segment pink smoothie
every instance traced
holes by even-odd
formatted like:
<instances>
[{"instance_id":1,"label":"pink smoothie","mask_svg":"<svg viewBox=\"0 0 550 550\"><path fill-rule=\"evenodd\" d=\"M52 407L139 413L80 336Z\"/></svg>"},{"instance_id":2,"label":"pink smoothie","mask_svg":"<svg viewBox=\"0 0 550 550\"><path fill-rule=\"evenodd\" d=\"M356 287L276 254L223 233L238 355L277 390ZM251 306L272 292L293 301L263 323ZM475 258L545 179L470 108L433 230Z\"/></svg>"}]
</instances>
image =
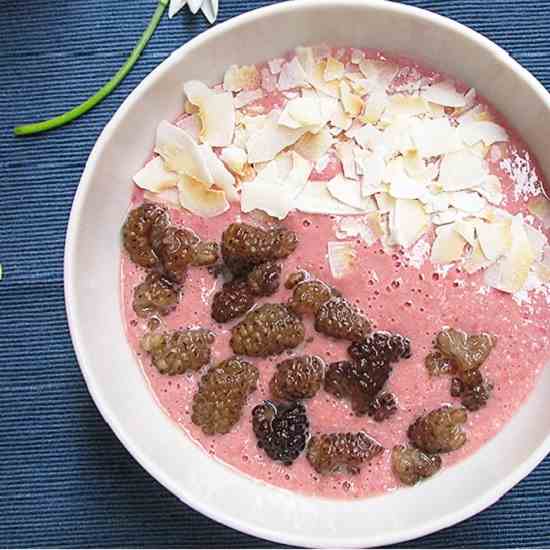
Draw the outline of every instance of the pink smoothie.
<instances>
[{"instance_id":1,"label":"pink smoothie","mask_svg":"<svg viewBox=\"0 0 550 550\"><path fill-rule=\"evenodd\" d=\"M527 398L550 355L550 294L534 291L523 302L483 285L483 273L468 275L455 267L444 271L422 257L422 243L409 252L397 249L386 253L378 243L368 248L362 241L357 241L359 256L356 268L346 279L332 279L327 260L326 242L336 240L337 217L292 212L282 224L298 233L300 243L295 253L283 262L283 280L293 271L302 269L334 286L364 311L376 328L405 334L412 340L412 357L397 364L385 389L397 394L399 411L386 422L377 423L366 417L355 417L346 401L336 399L322 390L306 404L312 433L366 431L386 448L385 452L363 468L358 475L341 474L323 477L316 474L302 454L289 468L273 462L257 447L250 420L251 408L269 397L268 384L277 363L287 356L251 360L260 370L259 388L249 397L240 421L228 435L207 437L191 421L191 404L202 372L175 376L160 375L139 347L139 340L147 329L145 321L137 317L132 308L133 288L144 279L145 272L122 254L121 273L124 320L129 341L160 405L177 424L211 456L250 476L283 488L330 498L360 498L398 488L400 484L391 471L390 452L393 445L406 443L406 429L417 416L445 404L460 404L449 393L450 377L428 377L424 364L436 333L446 325L472 332L486 331L497 335L499 342L482 368L485 377L494 384L494 391L486 407L467 416L468 443L458 451L442 456L445 467L450 466L475 452L501 429ZM191 269L184 290L183 298L175 311L163 319L164 328L208 327L216 334L212 362L216 363L232 355L228 340L232 323L219 325L210 318L210 300L222 284L205 269ZM516 137L505 146L494 146L488 155L492 172L501 178L506 196L503 207L512 212L527 212L527 199L538 191L524 182L540 180L526 149ZM175 208L170 211L173 223L192 229L204 239L218 241L229 222L240 221L258 224L258 217L244 214L235 206L222 216L212 219L202 219ZM347 358L347 343L329 339L315 332L310 319L305 319L306 342L291 354L316 354L328 362ZM277 91L249 107L250 112L266 112L275 105L282 105L286 99ZM311 179L328 179L342 170L339 161L331 157ZM265 302L286 302L291 292L283 288ZM399 61L418 75L434 75L406 61ZM131 207L139 205L143 199L142 192L136 189ZM185 466L185 457L173 457L178 460Z\"/></svg>"}]
</instances>

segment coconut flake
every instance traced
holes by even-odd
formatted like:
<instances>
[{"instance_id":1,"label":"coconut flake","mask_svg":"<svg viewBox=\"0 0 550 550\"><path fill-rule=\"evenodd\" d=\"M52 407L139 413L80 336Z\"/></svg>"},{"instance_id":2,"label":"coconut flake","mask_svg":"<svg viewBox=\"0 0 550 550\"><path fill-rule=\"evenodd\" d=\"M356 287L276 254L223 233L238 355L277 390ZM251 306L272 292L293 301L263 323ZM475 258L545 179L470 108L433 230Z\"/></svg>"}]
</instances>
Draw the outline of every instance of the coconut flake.
<instances>
[{"instance_id":1,"label":"coconut flake","mask_svg":"<svg viewBox=\"0 0 550 550\"><path fill-rule=\"evenodd\" d=\"M332 115L330 119L330 123L338 129L347 130L351 127L353 120L344 110L344 109L340 102L338 102Z\"/></svg>"},{"instance_id":2,"label":"coconut flake","mask_svg":"<svg viewBox=\"0 0 550 550\"><path fill-rule=\"evenodd\" d=\"M476 230L480 245L484 255L487 259L495 261L509 250L512 244L511 227L509 223L495 222L497 223L487 223L480 220L476 222Z\"/></svg>"},{"instance_id":3,"label":"coconut flake","mask_svg":"<svg viewBox=\"0 0 550 550\"><path fill-rule=\"evenodd\" d=\"M528 209L530 213L540 220L545 228L550 228L550 201L543 196L541 196L531 199L528 204Z\"/></svg>"},{"instance_id":4,"label":"coconut flake","mask_svg":"<svg viewBox=\"0 0 550 550\"><path fill-rule=\"evenodd\" d=\"M280 111L274 109L264 121L262 126L259 130L251 132L247 141L246 147L248 152L248 160L252 163L269 161L274 159L277 154L287 147L294 144L307 132L308 128L301 128L293 129L278 124L278 120L280 116Z\"/></svg>"},{"instance_id":5,"label":"coconut flake","mask_svg":"<svg viewBox=\"0 0 550 550\"><path fill-rule=\"evenodd\" d=\"M487 205L487 201L476 192L462 191L450 193L449 198L450 204L457 209L470 214L475 214L481 212Z\"/></svg>"},{"instance_id":6,"label":"coconut flake","mask_svg":"<svg viewBox=\"0 0 550 550\"><path fill-rule=\"evenodd\" d=\"M467 145L472 146L480 142L481 141L484 145L489 146L494 143L508 141L509 139L507 132L504 128L493 122L468 122L460 125L458 131L461 138Z\"/></svg>"},{"instance_id":7,"label":"coconut flake","mask_svg":"<svg viewBox=\"0 0 550 550\"><path fill-rule=\"evenodd\" d=\"M306 73L308 74L308 79L311 85L317 90L331 97L340 98L339 85L338 81L331 81L329 82L325 81L324 77L326 66L326 61L322 60L313 66L310 70L306 69Z\"/></svg>"},{"instance_id":8,"label":"coconut flake","mask_svg":"<svg viewBox=\"0 0 550 550\"><path fill-rule=\"evenodd\" d=\"M285 62L285 58L277 58L272 60L268 61L268 66L271 73L271 74L275 75L280 73Z\"/></svg>"},{"instance_id":9,"label":"coconut flake","mask_svg":"<svg viewBox=\"0 0 550 550\"><path fill-rule=\"evenodd\" d=\"M466 100L463 94L459 92L457 92L453 83L448 81L442 81L426 88L420 92L421 97L428 101L447 107L453 107L458 108L466 106Z\"/></svg>"},{"instance_id":10,"label":"coconut flake","mask_svg":"<svg viewBox=\"0 0 550 550\"><path fill-rule=\"evenodd\" d=\"M331 57L328 57L327 61L324 74L324 78L327 82L334 80L340 80L344 77L345 71L345 66L342 62Z\"/></svg>"},{"instance_id":11,"label":"coconut flake","mask_svg":"<svg viewBox=\"0 0 550 550\"><path fill-rule=\"evenodd\" d=\"M175 187L177 183L178 177L176 173L166 170L163 159L159 156L152 159L141 169L134 175L133 180L136 185L141 188L156 193L169 188Z\"/></svg>"},{"instance_id":12,"label":"coconut flake","mask_svg":"<svg viewBox=\"0 0 550 550\"><path fill-rule=\"evenodd\" d=\"M426 186L409 177L405 170L402 155L392 160L386 165L382 180L390 184L389 193L392 197L402 199L416 199L424 196L427 191Z\"/></svg>"},{"instance_id":13,"label":"coconut flake","mask_svg":"<svg viewBox=\"0 0 550 550\"><path fill-rule=\"evenodd\" d=\"M327 183L327 187L328 191L333 198L347 205L362 211L374 210L374 205L370 199L362 196L360 183L354 180L346 178L341 175L337 175Z\"/></svg>"},{"instance_id":14,"label":"coconut flake","mask_svg":"<svg viewBox=\"0 0 550 550\"><path fill-rule=\"evenodd\" d=\"M346 132L346 136L354 140L360 146L366 149L375 150L382 146L384 134L371 124L366 124L356 128L352 128Z\"/></svg>"},{"instance_id":15,"label":"coconut flake","mask_svg":"<svg viewBox=\"0 0 550 550\"><path fill-rule=\"evenodd\" d=\"M376 242L378 235L371 220L371 216L374 214L378 215L379 214L374 212L364 217L343 217L338 223L336 235L339 239L354 237L360 237L369 247Z\"/></svg>"},{"instance_id":16,"label":"coconut flake","mask_svg":"<svg viewBox=\"0 0 550 550\"><path fill-rule=\"evenodd\" d=\"M457 152L446 154L443 158L441 163L439 180L443 187L447 191L458 191L479 186L488 176L485 161L466 149Z\"/></svg>"},{"instance_id":17,"label":"coconut flake","mask_svg":"<svg viewBox=\"0 0 550 550\"><path fill-rule=\"evenodd\" d=\"M155 147L155 152L159 154L165 160L165 169L189 176L210 186L213 182L212 176L201 151L195 141L182 129L166 121L162 121L157 128Z\"/></svg>"},{"instance_id":18,"label":"coconut flake","mask_svg":"<svg viewBox=\"0 0 550 550\"><path fill-rule=\"evenodd\" d=\"M209 218L217 216L222 214L229 209L229 204L226 199L224 191L211 189L207 187L203 183L183 174L177 184L179 195L179 199L181 206L192 213L201 217Z\"/></svg>"},{"instance_id":19,"label":"coconut flake","mask_svg":"<svg viewBox=\"0 0 550 550\"><path fill-rule=\"evenodd\" d=\"M392 122L395 118L403 116L408 117L421 115L426 113L429 109L427 102L422 98L423 97L399 94L395 94L390 97L389 102L382 116L382 120L388 122Z\"/></svg>"},{"instance_id":20,"label":"coconut flake","mask_svg":"<svg viewBox=\"0 0 550 550\"><path fill-rule=\"evenodd\" d=\"M246 66L231 65L224 74L223 88L225 91L238 92L242 90L253 90L259 88L261 84L261 78L257 69L254 65Z\"/></svg>"},{"instance_id":21,"label":"coconut flake","mask_svg":"<svg viewBox=\"0 0 550 550\"><path fill-rule=\"evenodd\" d=\"M489 202L495 205L499 204L504 200L504 196L500 180L497 176L493 175L489 175L482 184L473 188L473 190L477 192Z\"/></svg>"},{"instance_id":22,"label":"coconut flake","mask_svg":"<svg viewBox=\"0 0 550 550\"><path fill-rule=\"evenodd\" d=\"M202 144L199 147L207 164L213 180L213 185L224 191L228 201L233 202L238 202L239 198L235 185L235 178L227 169L224 164L208 144Z\"/></svg>"},{"instance_id":23,"label":"coconut flake","mask_svg":"<svg viewBox=\"0 0 550 550\"><path fill-rule=\"evenodd\" d=\"M369 96L365 103L364 113L359 117L362 122L376 124L380 119L385 110L389 104L389 100L388 96L384 90L374 90Z\"/></svg>"},{"instance_id":24,"label":"coconut flake","mask_svg":"<svg viewBox=\"0 0 550 550\"><path fill-rule=\"evenodd\" d=\"M393 212L390 212L390 228L392 236L398 244L407 248L414 244L426 231L428 227L428 218L421 203L413 199L396 199Z\"/></svg>"},{"instance_id":25,"label":"coconut flake","mask_svg":"<svg viewBox=\"0 0 550 550\"><path fill-rule=\"evenodd\" d=\"M355 158L353 150L353 146L351 142L338 142L335 146L336 154L338 158L341 162L343 167L344 177L355 180L357 179L357 174L355 166Z\"/></svg>"},{"instance_id":26,"label":"coconut flake","mask_svg":"<svg viewBox=\"0 0 550 550\"><path fill-rule=\"evenodd\" d=\"M374 91L375 89L386 90L397 74L399 69L397 65L379 60L365 59L359 62L359 68L370 83L370 90Z\"/></svg>"},{"instance_id":27,"label":"coconut flake","mask_svg":"<svg viewBox=\"0 0 550 550\"><path fill-rule=\"evenodd\" d=\"M454 208L449 208L447 210L435 213L431 215L431 220L434 225L444 225L449 224L456 221L456 220L460 219L460 212Z\"/></svg>"},{"instance_id":28,"label":"coconut flake","mask_svg":"<svg viewBox=\"0 0 550 550\"><path fill-rule=\"evenodd\" d=\"M248 105L258 100L263 98L264 95L262 89L258 89L254 90L244 90L240 92L235 96L234 101L234 106L238 109Z\"/></svg>"},{"instance_id":29,"label":"coconut flake","mask_svg":"<svg viewBox=\"0 0 550 550\"><path fill-rule=\"evenodd\" d=\"M279 181L268 181L263 179L259 176L256 180L241 183L241 210L246 213L255 210L260 210L277 219L284 219L293 208L293 198L290 192L286 192Z\"/></svg>"},{"instance_id":30,"label":"coconut flake","mask_svg":"<svg viewBox=\"0 0 550 550\"><path fill-rule=\"evenodd\" d=\"M354 242L350 241L343 242L339 241L328 241L328 261L332 276L336 279L341 279L352 272L357 260L357 250Z\"/></svg>"},{"instance_id":31,"label":"coconut flake","mask_svg":"<svg viewBox=\"0 0 550 550\"><path fill-rule=\"evenodd\" d=\"M324 156L332 145L333 143L333 139L330 131L326 128L324 128L316 134L308 133L301 137L294 147L294 150L302 156L312 162L316 162Z\"/></svg>"},{"instance_id":32,"label":"coconut flake","mask_svg":"<svg viewBox=\"0 0 550 550\"><path fill-rule=\"evenodd\" d=\"M237 174L242 176L244 172L245 165L247 164L247 155L245 150L239 147L233 146L223 148L220 155L222 160L231 171Z\"/></svg>"},{"instance_id":33,"label":"coconut flake","mask_svg":"<svg viewBox=\"0 0 550 550\"><path fill-rule=\"evenodd\" d=\"M202 123L201 140L213 146L225 147L231 144L233 139L235 124L235 111L233 103L233 97L231 93L215 93L204 84L198 81L189 81L184 86L184 90L188 100L199 108L199 115Z\"/></svg>"},{"instance_id":34,"label":"coconut flake","mask_svg":"<svg viewBox=\"0 0 550 550\"><path fill-rule=\"evenodd\" d=\"M200 137L201 129L201 122L198 114L192 114L180 120L176 124L176 126L184 130L193 140L198 141Z\"/></svg>"},{"instance_id":35,"label":"coconut flake","mask_svg":"<svg viewBox=\"0 0 550 550\"><path fill-rule=\"evenodd\" d=\"M436 119L424 119L420 121L411 128L411 136L414 143L419 152L423 157L427 158L457 151L463 148L461 141L458 136L456 129L452 126L447 118L440 118Z\"/></svg>"},{"instance_id":36,"label":"coconut flake","mask_svg":"<svg viewBox=\"0 0 550 550\"><path fill-rule=\"evenodd\" d=\"M281 90L288 90L297 88L308 87L310 86L306 72L296 57L295 57L283 66L280 72L278 82L278 88Z\"/></svg>"},{"instance_id":37,"label":"coconut flake","mask_svg":"<svg viewBox=\"0 0 550 550\"><path fill-rule=\"evenodd\" d=\"M315 126L322 123L322 108L320 99L316 96L314 97L301 97L288 101L278 120L279 124L295 129L300 128Z\"/></svg>"},{"instance_id":38,"label":"coconut flake","mask_svg":"<svg viewBox=\"0 0 550 550\"><path fill-rule=\"evenodd\" d=\"M474 221L461 219L456 221L453 226L454 230L462 236L470 246L474 247L477 241L476 236L476 224Z\"/></svg>"},{"instance_id":39,"label":"coconut flake","mask_svg":"<svg viewBox=\"0 0 550 550\"><path fill-rule=\"evenodd\" d=\"M309 181L305 187L302 193L299 194L295 201L295 208L301 212L314 214L341 215L353 215L362 214L361 210L350 206L333 197L328 189L328 182L324 181ZM353 181L353 184L358 185L358 183Z\"/></svg>"},{"instance_id":40,"label":"coconut flake","mask_svg":"<svg viewBox=\"0 0 550 550\"><path fill-rule=\"evenodd\" d=\"M455 262L460 259L463 253L466 242L462 235L455 231L454 225L444 225L436 229L436 238L432 246L431 256L431 260L433 263L444 264Z\"/></svg>"},{"instance_id":41,"label":"coconut flake","mask_svg":"<svg viewBox=\"0 0 550 550\"><path fill-rule=\"evenodd\" d=\"M177 187L172 187L174 188L165 189L159 192L152 192L145 189L143 196L145 200L159 204L168 206L174 208L181 208L179 200L179 196Z\"/></svg>"},{"instance_id":42,"label":"coconut flake","mask_svg":"<svg viewBox=\"0 0 550 550\"><path fill-rule=\"evenodd\" d=\"M352 93L350 86L344 79L340 83L340 98L343 104L344 110L347 114L353 118L357 117L361 113L363 109L364 103L361 97L357 95Z\"/></svg>"},{"instance_id":43,"label":"coconut flake","mask_svg":"<svg viewBox=\"0 0 550 550\"><path fill-rule=\"evenodd\" d=\"M524 224L524 228L526 232L529 241L536 261L541 261L543 256L543 252L548 242L546 237L544 234L528 224Z\"/></svg>"},{"instance_id":44,"label":"coconut flake","mask_svg":"<svg viewBox=\"0 0 550 550\"><path fill-rule=\"evenodd\" d=\"M355 151L356 161L361 166L362 178L362 194L364 198L384 190L384 186L382 184L382 179L385 169L385 164L383 156L377 152L369 153L371 152L362 151L359 157L357 148Z\"/></svg>"}]
</instances>

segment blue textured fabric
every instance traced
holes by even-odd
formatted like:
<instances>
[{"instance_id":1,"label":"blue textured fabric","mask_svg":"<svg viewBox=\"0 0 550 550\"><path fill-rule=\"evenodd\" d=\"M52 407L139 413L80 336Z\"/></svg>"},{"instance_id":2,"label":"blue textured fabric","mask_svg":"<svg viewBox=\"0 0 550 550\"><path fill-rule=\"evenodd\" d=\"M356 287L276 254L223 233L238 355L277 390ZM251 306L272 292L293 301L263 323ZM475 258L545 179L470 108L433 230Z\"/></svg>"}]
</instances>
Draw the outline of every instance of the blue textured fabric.
<instances>
[{"instance_id":1,"label":"blue textured fabric","mask_svg":"<svg viewBox=\"0 0 550 550\"><path fill-rule=\"evenodd\" d=\"M72 199L87 157L103 126L135 85L176 47L206 29L205 19L186 14L171 21L166 17L136 67L116 92L89 114L69 126L38 137L16 140L11 134L13 125L60 113L85 98L121 66L155 7L155 0L118 1L114 0L1 0L0 7L0 261L4 267L4 278L0 283L0 546L5 547L243 547L270 547L275 545L246 536L216 523L191 510L166 491L132 459L101 418L87 392L72 350L64 311L62 262L65 232ZM492 508L459 525L400 547L505 547L534 546L550 548L550 457ZM444 1L412 0L405 3L427 8L469 25L500 44L550 88L550 0L455 0ZM220 21L271 2L264 0L221 0Z\"/></svg>"}]
</instances>

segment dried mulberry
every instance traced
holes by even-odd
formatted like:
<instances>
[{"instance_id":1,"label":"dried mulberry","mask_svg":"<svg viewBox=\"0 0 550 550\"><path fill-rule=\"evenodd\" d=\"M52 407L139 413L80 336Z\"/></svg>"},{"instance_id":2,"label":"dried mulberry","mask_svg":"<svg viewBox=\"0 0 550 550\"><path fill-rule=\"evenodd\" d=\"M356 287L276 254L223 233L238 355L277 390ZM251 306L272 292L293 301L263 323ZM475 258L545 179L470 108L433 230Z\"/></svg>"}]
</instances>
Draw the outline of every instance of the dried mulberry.
<instances>
[{"instance_id":1,"label":"dried mulberry","mask_svg":"<svg viewBox=\"0 0 550 550\"><path fill-rule=\"evenodd\" d=\"M298 283L294 288L293 295L287 306L295 313L299 315L308 314L316 315L320 309L322 305L326 303L332 296L332 290L324 283L317 280L305 281Z\"/></svg>"},{"instance_id":2,"label":"dried mulberry","mask_svg":"<svg viewBox=\"0 0 550 550\"><path fill-rule=\"evenodd\" d=\"M193 400L192 415L192 422L199 426L206 435L223 434L228 433L241 417L243 407L249 394L255 391L259 374L257 368L248 362L235 358L230 358L209 369L203 376Z\"/></svg>"},{"instance_id":3,"label":"dried mulberry","mask_svg":"<svg viewBox=\"0 0 550 550\"><path fill-rule=\"evenodd\" d=\"M179 286L158 274L153 272L148 275L145 280L135 288L133 300L133 309L139 317L147 317L151 315L159 315L164 316L171 312L176 306L179 300L180 292Z\"/></svg>"},{"instance_id":4,"label":"dried mulberry","mask_svg":"<svg viewBox=\"0 0 550 550\"><path fill-rule=\"evenodd\" d=\"M365 339L370 331L370 324L368 320L357 311L358 310L343 298L332 298L321 305L316 315L315 322L315 329L321 333L331 337L353 341L359 341Z\"/></svg>"},{"instance_id":5,"label":"dried mulberry","mask_svg":"<svg viewBox=\"0 0 550 550\"><path fill-rule=\"evenodd\" d=\"M496 344L496 337L486 333L476 334L470 335L461 330L451 328L441 331L438 335L436 341L436 346L443 356L451 360L459 371L463 372L474 369L479 369L485 361Z\"/></svg>"},{"instance_id":6,"label":"dried mulberry","mask_svg":"<svg viewBox=\"0 0 550 550\"><path fill-rule=\"evenodd\" d=\"M458 449L464 445L467 439L465 432L462 429L462 425L467 421L467 411L463 408L456 408L448 406L444 406L416 419L414 423L410 426L407 433L412 444L417 448L430 454L450 452Z\"/></svg>"},{"instance_id":7,"label":"dried mulberry","mask_svg":"<svg viewBox=\"0 0 550 550\"><path fill-rule=\"evenodd\" d=\"M313 397L321 387L324 371L324 365L321 359L315 356L302 356L300 357L294 357L283 361L277 365L277 369L270 382L270 388L272 396L276 399L280 399L292 401Z\"/></svg>"},{"instance_id":8,"label":"dried mulberry","mask_svg":"<svg viewBox=\"0 0 550 550\"><path fill-rule=\"evenodd\" d=\"M275 262L268 261L253 268L247 277L247 282L251 293L256 296L270 296L277 292L280 285L281 270L281 266Z\"/></svg>"},{"instance_id":9,"label":"dried mulberry","mask_svg":"<svg viewBox=\"0 0 550 550\"><path fill-rule=\"evenodd\" d=\"M312 437L309 442L307 449L307 459L315 470L321 474L327 474L334 473L341 469L345 469L350 473L355 474L359 472L362 465L368 462L376 456L383 452L383 447L364 432L356 433L340 433L324 434Z\"/></svg>"},{"instance_id":10,"label":"dried mulberry","mask_svg":"<svg viewBox=\"0 0 550 550\"><path fill-rule=\"evenodd\" d=\"M267 401L253 408L252 414L253 430L256 436L258 447L263 449L272 460L279 461L286 465L290 465L304 449L307 441L309 426L305 408L301 403L294 403L286 404Z\"/></svg>"},{"instance_id":11,"label":"dried mulberry","mask_svg":"<svg viewBox=\"0 0 550 550\"><path fill-rule=\"evenodd\" d=\"M248 313L245 318L232 329L232 336L230 342L231 347L236 354L243 355L266 357L272 355L278 354L286 350L296 348L304 339L304 327L300 319L294 315L282 304L265 304Z\"/></svg>"},{"instance_id":12,"label":"dried mulberry","mask_svg":"<svg viewBox=\"0 0 550 550\"><path fill-rule=\"evenodd\" d=\"M391 363L396 362L400 359L406 359L411 357L411 345L409 339L399 334L394 334L384 331L376 331L369 335L369 337L361 341L355 342L351 344L348 350L351 357L356 360L360 360L365 359L371 362L380 361L387 363Z\"/></svg>"},{"instance_id":13,"label":"dried mulberry","mask_svg":"<svg viewBox=\"0 0 550 550\"><path fill-rule=\"evenodd\" d=\"M367 412L370 417L377 422L381 422L392 416L397 410L397 401L394 394L388 392L381 394L372 401L369 406Z\"/></svg>"},{"instance_id":14,"label":"dried mulberry","mask_svg":"<svg viewBox=\"0 0 550 550\"><path fill-rule=\"evenodd\" d=\"M254 298L251 294L247 282L243 280L236 280L225 284L222 289L215 294L212 302L211 315L214 320L219 323L224 323L243 315L253 307L254 303Z\"/></svg>"},{"instance_id":15,"label":"dried mulberry","mask_svg":"<svg viewBox=\"0 0 550 550\"><path fill-rule=\"evenodd\" d=\"M430 376L438 376L448 374L453 371L453 365L451 361L443 355L437 350L428 355L425 360L425 365L428 372Z\"/></svg>"},{"instance_id":16,"label":"dried mulberry","mask_svg":"<svg viewBox=\"0 0 550 550\"><path fill-rule=\"evenodd\" d=\"M293 289L296 286L300 283L305 281L307 278L307 272L303 271L298 271L290 274L285 282L285 288L289 290Z\"/></svg>"},{"instance_id":17,"label":"dried mulberry","mask_svg":"<svg viewBox=\"0 0 550 550\"><path fill-rule=\"evenodd\" d=\"M123 244L133 262L143 267L148 268L155 267L158 263L158 258L156 253L153 248L152 239L157 232L162 232L169 223L169 218L166 209L158 205L151 203L145 203L140 206L132 210L128 215L122 229Z\"/></svg>"},{"instance_id":18,"label":"dried mulberry","mask_svg":"<svg viewBox=\"0 0 550 550\"><path fill-rule=\"evenodd\" d=\"M172 333L148 333L141 339L141 347L151 355L152 363L162 374L174 375L183 373L188 370L197 370L209 363L211 355L211 346L214 341L213 333L205 329L189 329L182 331L176 331Z\"/></svg>"},{"instance_id":19,"label":"dried mulberry","mask_svg":"<svg viewBox=\"0 0 550 550\"><path fill-rule=\"evenodd\" d=\"M395 446L392 451L392 469L401 482L407 485L415 485L419 480L431 477L440 469L442 464L441 457L437 455L429 455L413 447Z\"/></svg>"}]
</instances>

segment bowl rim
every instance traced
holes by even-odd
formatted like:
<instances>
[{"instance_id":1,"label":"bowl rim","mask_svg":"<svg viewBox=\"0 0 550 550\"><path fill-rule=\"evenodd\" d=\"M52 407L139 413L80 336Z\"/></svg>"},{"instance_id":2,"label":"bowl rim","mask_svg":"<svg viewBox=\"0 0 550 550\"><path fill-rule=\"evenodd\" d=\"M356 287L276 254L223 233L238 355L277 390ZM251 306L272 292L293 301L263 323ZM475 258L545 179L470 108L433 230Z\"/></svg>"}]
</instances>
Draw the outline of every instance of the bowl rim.
<instances>
[{"instance_id":1,"label":"bowl rim","mask_svg":"<svg viewBox=\"0 0 550 550\"><path fill-rule=\"evenodd\" d=\"M144 456L139 447L117 422L111 406L104 398L101 387L95 380L92 366L88 361L81 346L82 330L73 307L75 272L74 257L77 245L76 238L80 215L91 187L91 178L97 158L108 144L115 129L128 110L137 100L142 91L151 85L160 74L169 69L175 58L183 55L189 50L199 47L212 37L232 31L242 25L276 13L289 13L298 8L311 7L320 8L337 6L342 9L362 7L382 9L389 14L409 14L437 27L461 33L491 54L519 77L544 102L550 106L550 94L536 78L516 61L502 48L476 31L456 21L424 9L383 0L294 0L260 8L241 14L203 32L175 50L146 76L126 98L101 132L88 158L73 200L66 235L64 261L64 293L68 323L75 354L88 390L101 415L120 441L136 461L151 475L169 491L186 504L213 520L249 535L284 544L321 547L326 546L326 541L305 535L288 535L273 528L258 527L233 513L220 509L212 510L170 479L156 463ZM480 495L467 506L429 522L396 533L378 536L369 540L370 545L381 546L418 538L451 526L471 517L493 504L534 469L550 451L550 432L542 443L511 473L486 492ZM344 537L331 539L331 546L348 547L364 546L364 539Z\"/></svg>"}]
</instances>

